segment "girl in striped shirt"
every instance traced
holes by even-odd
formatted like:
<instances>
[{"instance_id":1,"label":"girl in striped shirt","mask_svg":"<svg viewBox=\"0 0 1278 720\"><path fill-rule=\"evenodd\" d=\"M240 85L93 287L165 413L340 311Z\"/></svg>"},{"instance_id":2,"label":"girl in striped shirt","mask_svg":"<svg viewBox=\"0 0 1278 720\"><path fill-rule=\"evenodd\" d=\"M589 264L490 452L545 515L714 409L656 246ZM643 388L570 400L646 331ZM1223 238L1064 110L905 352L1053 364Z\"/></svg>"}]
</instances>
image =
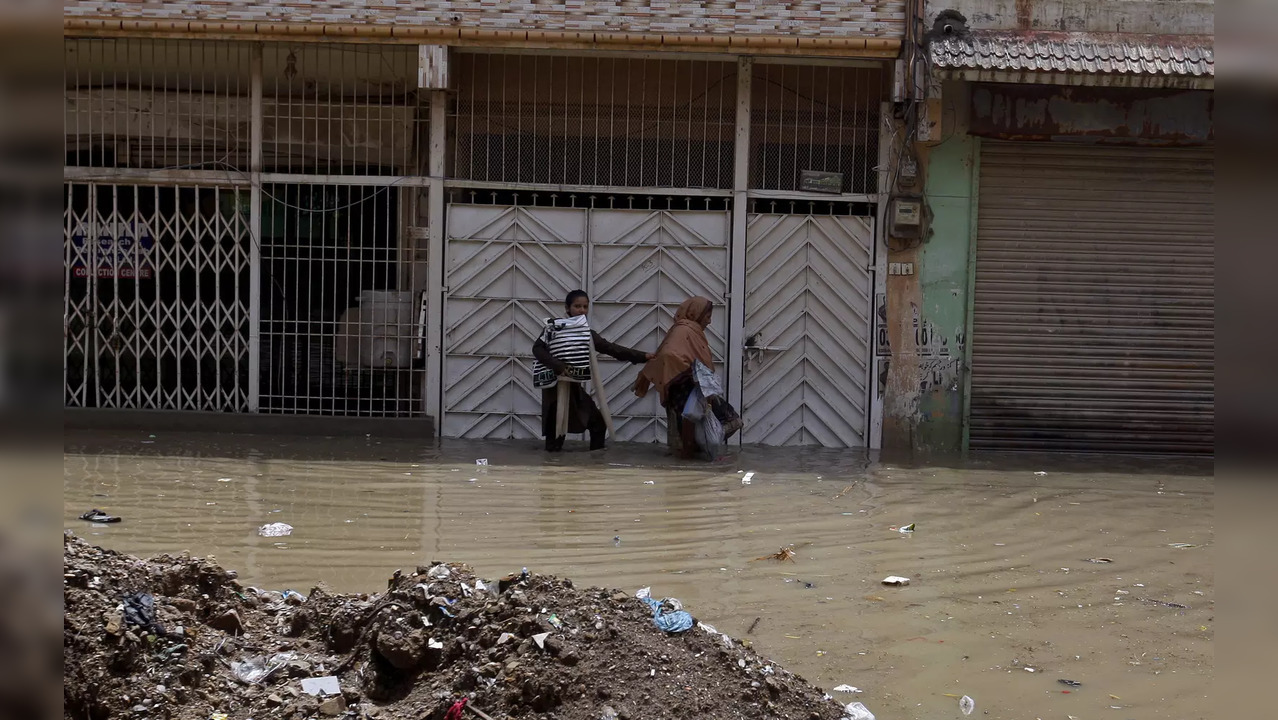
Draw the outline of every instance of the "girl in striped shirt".
<instances>
[{"instance_id":1,"label":"girl in striped shirt","mask_svg":"<svg viewBox=\"0 0 1278 720\"><path fill-rule=\"evenodd\" d=\"M604 339L590 329L588 321L589 299L585 291L575 290L567 295L565 303L568 318L548 320L532 349L535 360L533 365L534 385L542 391L542 427L546 451L561 451L566 437L556 433L558 382L561 377L575 380L569 384L568 403L568 433L590 432L590 450L596 450L605 446L606 424L602 414L586 391L584 384L590 377L589 349L591 343L596 351L622 361L638 365L652 358L652 354L614 344Z\"/></svg>"}]
</instances>

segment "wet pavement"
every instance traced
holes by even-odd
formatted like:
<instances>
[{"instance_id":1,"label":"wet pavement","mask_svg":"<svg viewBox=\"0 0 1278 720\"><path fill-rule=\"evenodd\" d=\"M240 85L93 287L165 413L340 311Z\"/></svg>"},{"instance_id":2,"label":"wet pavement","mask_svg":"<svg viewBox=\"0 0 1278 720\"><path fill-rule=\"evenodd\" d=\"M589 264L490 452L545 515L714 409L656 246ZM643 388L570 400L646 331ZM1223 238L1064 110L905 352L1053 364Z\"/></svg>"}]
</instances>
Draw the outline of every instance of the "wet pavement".
<instances>
[{"instance_id":1,"label":"wet pavement","mask_svg":"<svg viewBox=\"0 0 1278 720\"><path fill-rule=\"evenodd\" d=\"M697 618L737 637L828 691L846 682L865 692L836 698L864 702L882 720L961 717L957 699L966 694L976 701L974 717L1087 719L1208 718L1214 630L1212 482L1209 464L1128 459L1010 457L970 463L959 468L872 461L860 452L748 447L721 464L678 462L662 456L659 446L622 444L599 453L542 454L533 443L445 442L442 446L398 440L75 432L66 438L64 526L96 544L139 555L182 552L214 556L250 585L306 591L319 581L340 592L377 592L391 573L436 559L465 562L491 577L524 567L590 584L678 597ZM75 518L94 506L125 520L100 527ZM278 521L295 527L288 537L260 537L256 528ZM908 587L885 587L879 582L889 574L910 577ZM793 545L794 560L758 559ZM893 528L911 523L917 530L907 535Z\"/></svg>"}]
</instances>

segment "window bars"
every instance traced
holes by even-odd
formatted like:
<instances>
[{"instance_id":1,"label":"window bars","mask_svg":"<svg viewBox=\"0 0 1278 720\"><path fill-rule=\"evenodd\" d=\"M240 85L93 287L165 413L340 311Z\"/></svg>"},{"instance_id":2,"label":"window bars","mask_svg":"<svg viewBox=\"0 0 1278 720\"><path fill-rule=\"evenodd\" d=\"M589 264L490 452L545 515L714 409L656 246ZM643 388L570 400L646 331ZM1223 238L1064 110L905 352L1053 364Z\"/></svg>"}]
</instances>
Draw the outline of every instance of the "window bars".
<instances>
[{"instance_id":1,"label":"window bars","mask_svg":"<svg viewBox=\"0 0 1278 720\"><path fill-rule=\"evenodd\" d=\"M839 174L837 191L847 194L873 194L877 192L878 126L879 106L884 94L884 74L880 68L756 63L753 70L750 187L757 190L798 191L804 170Z\"/></svg>"},{"instance_id":2,"label":"window bars","mask_svg":"<svg viewBox=\"0 0 1278 720\"><path fill-rule=\"evenodd\" d=\"M655 59L615 57L566 57L496 53L459 53L455 59L459 81L455 111L454 176L463 180L516 184L543 184L643 188L731 188L735 118L736 63L713 60Z\"/></svg>"},{"instance_id":3,"label":"window bars","mask_svg":"<svg viewBox=\"0 0 1278 720\"><path fill-rule=\"evenodd\" d=\"M139 39L75 39L66 44L66 140L68 175L64 215L67 405L246 411L255 383L262 411L377 416L421 414L421 295L426 277L415 262L417 240L404 229L415 221L425 193L415 177L426 127L416 94L416 48L396 46L203 42ZM261 50L261 185L251 171L255 53ZM262 200L261 236L253 247L249 199L258 192ZM250 303L260 303L260 343L250 349ZM260 250L260 284L251 288L250 264ZM260 375L249 378L249 356L260 352Z\"/></svg>"}]
</instances>

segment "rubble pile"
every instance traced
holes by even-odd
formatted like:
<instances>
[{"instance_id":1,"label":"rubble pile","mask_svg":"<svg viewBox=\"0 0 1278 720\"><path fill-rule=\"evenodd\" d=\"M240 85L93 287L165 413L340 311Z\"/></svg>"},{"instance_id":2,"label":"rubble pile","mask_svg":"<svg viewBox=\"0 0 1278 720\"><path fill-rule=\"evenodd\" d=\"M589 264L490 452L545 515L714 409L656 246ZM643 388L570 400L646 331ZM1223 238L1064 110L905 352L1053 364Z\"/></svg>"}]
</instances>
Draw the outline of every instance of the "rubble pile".
<instances>
[{"instance_id":1,"label":"rubble pile","mask_svg":"<svg viewBox=\"0 0 1278 720\"><path fill-rule=\"evenodd\" d=\"M309 596L247 587L209 559L164 555L146 561L97 547L69 535L65 538L64 715L69 720L128 718L167 720L345 718L436 720L459 718L550 718L570 720L714 718L788 720L839 720L845 709L799 677L786 672L742 644L699 622L686 632L666 633L654 624L654 615L679 610L620 591L576 588L570 580L523 572L490 581L479 578L465 565L436 564L394 574L385 591L370 595L337 595L316 587Z\"/></svg>"}]
</instances>

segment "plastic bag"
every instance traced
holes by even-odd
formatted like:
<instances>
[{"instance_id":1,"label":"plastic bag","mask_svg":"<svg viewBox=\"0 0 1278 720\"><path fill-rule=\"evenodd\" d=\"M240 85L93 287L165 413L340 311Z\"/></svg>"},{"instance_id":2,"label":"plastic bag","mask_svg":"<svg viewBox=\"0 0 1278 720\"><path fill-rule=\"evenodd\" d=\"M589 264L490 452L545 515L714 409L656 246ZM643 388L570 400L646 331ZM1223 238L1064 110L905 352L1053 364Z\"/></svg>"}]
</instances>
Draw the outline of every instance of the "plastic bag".
<instances>
[{"instance_id":1,"label":"plastic bag","mask_svg":"<svg viewBox=\"0 0 1278 720\"><path fill-rule=\"evenodd\" d=\"M656 600L646 596L643 600L653 609L653 622L661 630L672 633L678 633L688 631L694 624L694 620L690 614L682 610L677 600ZM671 605L672 609L662 612L667 604Z\"/></svg>"},{"instance_id":2,"label":"plastic bag","mask_svg":"<svg viewBox=\"0 0 1278 720\"><path fill-rule=\"evenodd\" d=\"M697 442L710 460L716 460L721 454L724 437L723 428L721 423L713 412L706 412L700 423L695 426L695 434Z\"/></svg>"},{"instance_id":3,"label":"plastic bag","mask_svg":"<svg viewBox=\"0 0 1278 720\"><path fill-rule=\"evenodd\" d=\"M707 398L715 396L724 396L724 391L721 383L718 377L708 367L698 360L694 360L693 369L693 377L703 396Z\"/></svg>"},{"instance_id":4,"label":"plastic bag","mask_svg":"<svg viewBox=\"0 0 1278 720\"><path fill-rule=\"evenodd\" d=\"M682 417L695 423L700 421L705 413L706 409L706 404L705 399L700 390L694 386L687 399L682 410Z\"/></svg>"}]
</instances>

